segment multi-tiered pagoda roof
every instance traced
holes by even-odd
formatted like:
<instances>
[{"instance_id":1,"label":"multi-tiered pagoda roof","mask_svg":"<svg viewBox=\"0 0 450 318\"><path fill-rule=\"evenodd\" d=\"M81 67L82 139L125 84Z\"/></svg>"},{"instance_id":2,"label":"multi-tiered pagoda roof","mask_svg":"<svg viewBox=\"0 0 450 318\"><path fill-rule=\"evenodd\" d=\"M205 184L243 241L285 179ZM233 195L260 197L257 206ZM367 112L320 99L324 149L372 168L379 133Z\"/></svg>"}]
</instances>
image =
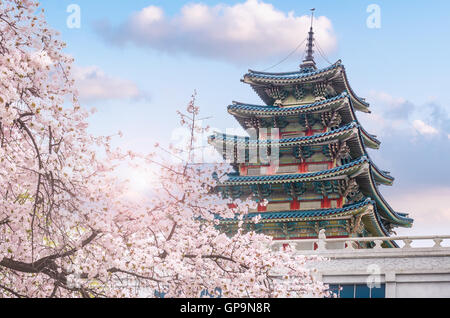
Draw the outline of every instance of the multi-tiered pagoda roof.
<instances>
[{"instance_id":1,"label":"multi-tiered pagoda roof","mask_svg":"<svg viewBox=\"0 0 450 318\"><path fill-rule=\"evenodd\" d=\"M243 128L256 131L256 138L228 135L217 133L209 137L209 142L234 166L235 172L219 184L217 189L223 196L236 199L250 197L259 202L268 201L267 205L260 204L257 210L249 212L247 219L260 214L261 222L252 226L257 230L273 236L278 239L296 239L317 237L320 230L325 229L327 237L388 236L396 226L410 227L413 221L407 214L395 212L378 190L380 185L393 185L394 179L390 173L379 169L370 158L366 148L379 149L380 141L363 128L356 117L356 111L370 113L369 105L364 99L357 96L350 86L345 69L341 61L322 69L317 69L312 53L313 36L312 28L309 34L306 58L298 71L283 73L273 73L250 71L244 75L243 82L249 84L266 105L257 105L235 102L228 107L228 112L233 115ZM260 153L262 148L269 153L278 152L277 160L268 162L250 158L250 153ZM222 220L223 227L231 230L238 220ZM238 161L239 154L244 154L244 162Z\"/></svg>"}]
</instances>

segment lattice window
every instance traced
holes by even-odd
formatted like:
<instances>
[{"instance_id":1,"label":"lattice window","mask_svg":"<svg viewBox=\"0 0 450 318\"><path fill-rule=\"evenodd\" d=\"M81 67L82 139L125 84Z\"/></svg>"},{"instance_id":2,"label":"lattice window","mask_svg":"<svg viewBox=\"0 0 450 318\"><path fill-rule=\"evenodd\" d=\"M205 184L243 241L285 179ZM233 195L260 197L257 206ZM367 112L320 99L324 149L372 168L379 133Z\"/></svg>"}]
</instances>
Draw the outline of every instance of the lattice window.
<instances>
[{"instance_id":1,"label":"lattice window","mask_svg":"<svg viewBox=\"0 0 450 318\"><path fill-rule=\"evenodd\" d=\"M338 208L338 200L331 200L331 208L333 209Z\"/></svg>"},{"instance_id":2,"label":"lattice window","mask_svg":"<svg viewBox=\"0 0 450 318\"><path fill-rule=\"evenodd\" d=\"M250 176L257 176L261 175L261 168L259 167L255 168L248 168L247 175Z\"/></svg>"},{"instance_id":3,"label":"lattice window","mask_svg":"<svg viewBox=\"0 0 450 318\"><path fill-rule=\"evenodd\" d=\"M269 203L267 206L267 210L268 212L283 211L289 211L290 209L290 202L282 202L280 203Z\"/></svg>"},{"instance_id":4,"label":"lattice window","mask_svg":"<svg viewBox=\"0 0 450 318\"><path fill-rule=\"evenodd\" d=\"M304 131L297 131L295 132L290 132L282 133L282 138L284 139L295 138L304 137L306 135Z\"/></svg>"},{"instance_id":5,"label":"lattice window","mask_svg":"<svg viewBox=\"0 0 450 318\"><path fill-rule=\"evenodd\" d=\"M276 172L279 174L290 173L298 173L298 165L289 165L287 166L279 166Z\"/></svg>"},{"instance_id":6,"label":"lattice window","mask_svg":"<svg viewBox=\"0 0 450 318\"><path fill-rule=\"evenodd\" d=\"M328 168L328 163L321 163L319 164L308 164L307 169L308 172L317 172L325 170L329 169Z\"/></svg>"},{"instance_id":7,"label":"lattice window","mask_svg":"<svg viewBox=\"0 0 450 318\"><path fill-rule=\"evenodd\" d=\"M300 210L316 210L321 208L321 201L301 201L300 206Z\"/></svg>"},{"instance_id":8,"label":"lattice window","mask_svg":"<svg viewBox=\"0 0 450 318\"><path fill-rule=\"evenodd\" d=\"M322 162L330 160L323 154L324 153L311 151L312 153L310 156L306 157L306 162Z\"/></svg>"}]
</instances>

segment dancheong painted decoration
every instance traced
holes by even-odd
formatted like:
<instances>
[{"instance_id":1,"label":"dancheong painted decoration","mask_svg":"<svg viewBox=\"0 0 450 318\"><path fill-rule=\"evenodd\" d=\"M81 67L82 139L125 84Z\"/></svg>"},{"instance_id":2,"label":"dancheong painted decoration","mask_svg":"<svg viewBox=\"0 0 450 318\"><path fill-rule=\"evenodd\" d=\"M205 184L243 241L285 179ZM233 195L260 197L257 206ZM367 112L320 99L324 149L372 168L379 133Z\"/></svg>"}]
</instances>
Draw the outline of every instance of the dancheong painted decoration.
<instances>
[{"instance_id":1,"label":"dancheong painted decoration","mask_svg":"<svg viewBox=\"0 0 450 318\"><path fill-rule=\"evenodd\" d=\"M250 85L266 105L253 105L235 102L227 108L244 129L255 132L253 137L242 137L216 133L209 137L209 141L233 166L235 171L215 189L224 196L236 199L251 197L260 203L257 209L249 212L248 219L261 214L261 222L251 225L252 229L272 236L276 239L304 239L317 238L322 229L328 237L370 237L389 236L395 227L410 227L413 221L407 214L395 212L378 191L379 185L393 185L394 178L387 172L379 169L371 160L366 148L378 149L381 143L360 125L356 116L357 111L370 113L368 103L351 89L344 67L340 61L326 68L318 69L313 56L314 34L311 25L305 58L297 71L285 73L269 73L250 70L241 81ZM223 220L221 226L226 231L233 231L237 224L237 220ZM262 151L270 160L261 160ZM393 247L392 243L385 242L385 247ZM241 156L246 160L238 160Z\"/></svg>"}]
</instances>

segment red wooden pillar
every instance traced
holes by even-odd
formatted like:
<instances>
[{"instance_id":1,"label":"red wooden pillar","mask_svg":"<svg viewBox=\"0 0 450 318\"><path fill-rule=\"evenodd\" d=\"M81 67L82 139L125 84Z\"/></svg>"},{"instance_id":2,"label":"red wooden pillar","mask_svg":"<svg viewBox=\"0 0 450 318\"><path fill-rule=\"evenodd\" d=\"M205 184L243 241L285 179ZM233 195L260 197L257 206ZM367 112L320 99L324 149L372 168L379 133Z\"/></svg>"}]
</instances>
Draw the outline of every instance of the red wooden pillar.
<instances>
[{"instance_id":1,"label":"red wooden pillar","mask_svg":"<svg viewBox=\"0 0 450 318\"><path fill-rule=\"evenodd\" d=\"M299 172L302 173L306 173L307 171L307 164L306 162L302 162L299 166Z\"/></svg>"},{"instance_id":2,"label":"red wooden pillar","mask_svg":"<svg viewBox=\"0 0 450 318\"><path fill-rule=\"evenodd\" d=\"M263 206L260 204L258 204L258 212L267 212L267 206Z\"/></svg>"},{"instance_id":3,"label":"red wooden pillar","mask_svg":"<svg viewBox=\"0 0 450 318\"><path fill-rule=\"evenodd\" d=\"M293 210L299 210L300 208L300 203L297 199L293 199L295 200L291 201L290 209Z\"/></svg>"},{"instance_id":4,"label":"red wooden pillar","mask_svg":"<svg viewBox=\"0 0 450 318\"><path fill-rule=\"evenodd\" d=\"M327 209L331 208L331 200L326 197L324 197L322 201L321 207L325 209Z\"/></svg>"},{"instance_id":5,"label":"red wooden pillar","mask_svg":"<svg viewBox=\"0 0 450 318\"><path fill-rule=\"evenodd\" d=\"M337 201L338 208L342 208L343 204L343 199L341 196Z\"/></svg>"}]
</instances>

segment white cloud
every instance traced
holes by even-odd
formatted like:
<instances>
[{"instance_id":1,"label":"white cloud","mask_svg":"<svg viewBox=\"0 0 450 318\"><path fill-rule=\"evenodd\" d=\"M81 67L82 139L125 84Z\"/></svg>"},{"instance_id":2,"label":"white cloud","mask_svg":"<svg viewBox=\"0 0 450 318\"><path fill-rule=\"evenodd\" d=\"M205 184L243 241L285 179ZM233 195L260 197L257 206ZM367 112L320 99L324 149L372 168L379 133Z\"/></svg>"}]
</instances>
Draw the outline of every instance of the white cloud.
<instances>
[{"instance_id":1,"label":"white cloud","mask_svg":"<svg viewBox=\"0 0 450 318\"><path fill-rule=\"evenodd\" d=\"M414 111L415 106L403 98L394 96L382 91L371 90L368 95L367 99L371 105L372 114L358 114L358 118L367 130L381 138L387 136L400 131L408 133L414 132L411 126L411 123L409 119L410 114Z\"/></svg>"},{"instance_id":2,"label":"white cloud","mask_svg":"<svg viewBox=\"0 0 450 318\"><path fill-rule=\"evenodd\" d=\"M136 19L135 23L137 23L140 27L144 27L153 23L161 21L164 17L164 13L162 9L158 7L154 6L150 6L148 7L143 9L140 13L136 15Z\"/></svg>"},{"instance_id":3,"label":"white cloud","mask_svg":"<svg viewBox=\"0 0 450 318\"><path fill-rule=\"evenodd\" d=\"M219 58L240 63L284 56L305 38L309 29L310 19L309 15L297 16L293 11L286 13L277 9L272 5L259 0L249 0L233 5L222 4L211 6L199 3L186 4L178 14L172 17L165 16L163 11L160 7L152 6L146 7L129 18L126 23L115 29L109 26L104 26L98 30L106 39L117 44L124 44L128 42L166 52L187 52L193 55ZM328 18L322 16L315 19L315 37L324 51L328 53L336 47L336 40L331 22Z\"/></svg>"},{"instance_id":4,"label":"white cloud","mask_svg":"<svg viewBox=\"0 0 450 318\"><path fill-rule=\"evenodd\" d=\"M359 114L358 117L367 128L373 133L381 137L389 136L399 132L414 138L412 139L417 141L418 135L425 136L435 136L439 135L441 131L447 133L445 127L448 126L446 122L442 122L448 117L447 112L438 105L430 104L426 104L419 107L406 99L401 97L397 97L385 92L372 90L368 93L372 112L371 114Z\"/></svg>"},{"instance_id":5,"label":"white cloud","mask_svg":"<svg viewBox=\"0 0 450 318\"><path fill-rule=\"evenodd\" d=\"M388 93L381 91L371 90L369 93L369 98L374 100L378 102L381 102L385 104L396 106L398 106L406 102L405 98L399 97L395 97L391 95Z\"/></svg>"},{"instance_id":6,"label":"white cloud","mask_svg":"<svg viewBox=\"0 0 450 318\"><path fill-rule=\"evenodd\" d=\"M131 81L108 75L97 66L90 66L88 67L75 67L73 71L76 82L76 86L79 92L80 99L83 101L91 101L115 99L125 99L141 97L141 94L137 86Z\"/></svg>"},{"instance_id":7,"label":"white cloud","mask_svg":"<svg viewBox=\"0 0 450 318\"><path fill-rule=\"evenodd\" d=\"M392 206L398 211L408 213L414 220L414 224L412 229L398 229L399 234L404 235L424 235L449 234L450 222L450 208L447 202L450 195L450 188L446 187L441 187L425 188L421 187L417 189L409 188L403 193L393 195L389 194L386 197Z\"/></svg>"},{"instance_id":8,"label":"white cloud","mask_svg":"<svg viewBox=\"0 0 450 318\"><path fill-rule=\"evenodd\" d=\"M404 98L394 96L386 92L373 90L369 92L369 101L373 104L377 111L381 111L386 114L389 118L403 120L407 120L410 114L415 111L415 106Z\"/></svg>"},{"instance_id":9,"label":"white cloud","mask_svg":"<svg viewBox=\"0 0 450 318\"><path fill-rule=\"evenodd\" d=\"M380 188L387 201L396 211L408 213L415 221L412 229L406 228L396 228L395 231L400 235L426 235L449 234L450 222L450 208L446 201L450 196L450 184L448 179L449 171L447 164L449 153L447 144L450 138L447 123L448 113L445 108L436 105L426 104L417 105L404 98L399 98L383 92L372 91L368 94L371 105L372 114L358 114L358 119L364 118L362 124L369 132L377 134L382 143L381 149L370 153L371 157L380 168L391 171L396 180L396 185L392 188ZM426 242L422 244L433 244L433 242Z\"/></svg>"},{"instance_id":10,"label":"white cloud","mask_svg":"<svg viewBox=\"0 0 450 318\"><path fill-rule=\"evenodd\" d=\"M413 126L417 132L423 135L436 135L440 132L437 129L425 123L421 120L414 120L412 124L413 124Z\"/></svg>"}]
</instances>

